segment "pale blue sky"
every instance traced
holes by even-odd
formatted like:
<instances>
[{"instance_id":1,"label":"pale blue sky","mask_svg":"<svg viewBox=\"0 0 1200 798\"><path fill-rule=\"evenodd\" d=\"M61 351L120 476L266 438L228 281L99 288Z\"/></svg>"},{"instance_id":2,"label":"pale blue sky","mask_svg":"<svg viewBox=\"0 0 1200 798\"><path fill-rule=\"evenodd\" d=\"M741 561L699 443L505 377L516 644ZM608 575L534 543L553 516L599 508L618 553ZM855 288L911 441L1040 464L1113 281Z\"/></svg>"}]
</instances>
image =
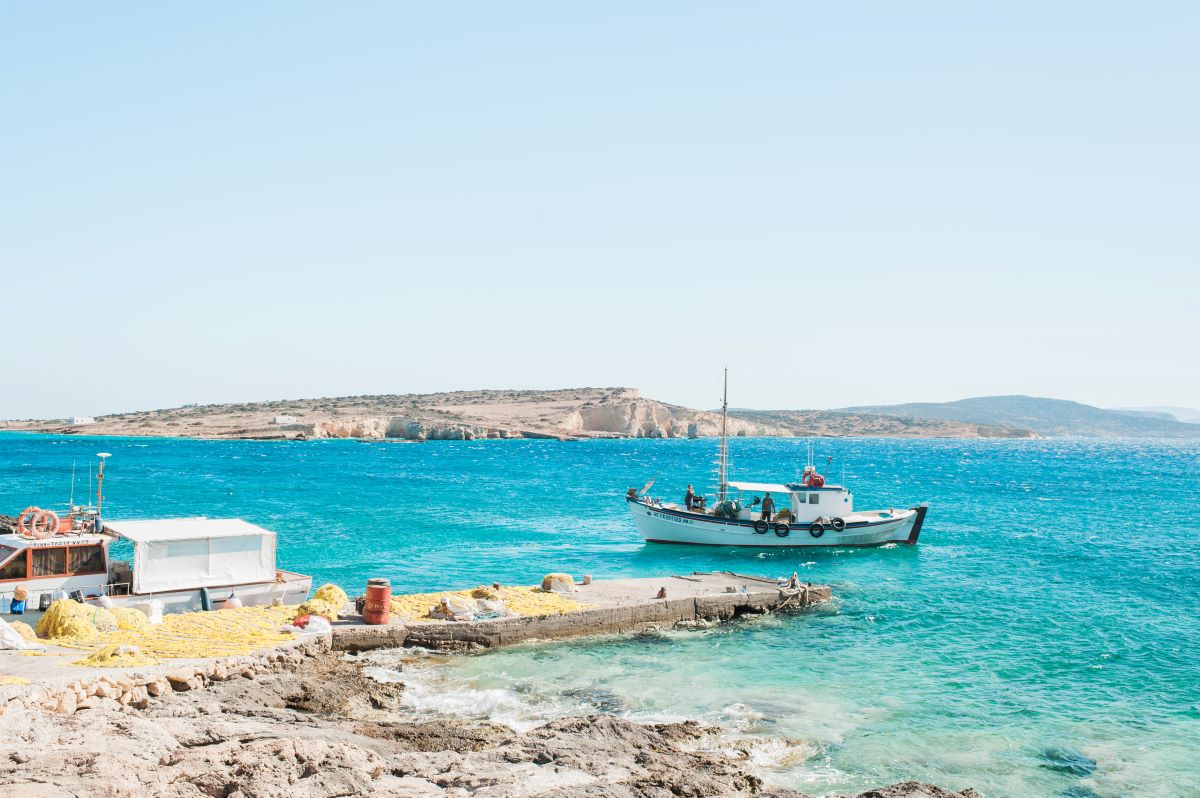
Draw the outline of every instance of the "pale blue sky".
<instances>
[{"instance_id":1,"label":"pale blue sky","mask_svg":"<svg viewBox=\"0 0 1200 798\"><path fill-rule=\"evenodd\" d=\"M0 417L88 414L201 402L489 387L633 386L664 400L712 406L722 364L730 364L735 405L783 408L944 399L991 393L1035 393L1105 405L1200 404L1199 344L1200 7L1192 3L569 3L144 3L6 4L0 12L0 256L4 304Z\"/></svg>"}]
</instances>

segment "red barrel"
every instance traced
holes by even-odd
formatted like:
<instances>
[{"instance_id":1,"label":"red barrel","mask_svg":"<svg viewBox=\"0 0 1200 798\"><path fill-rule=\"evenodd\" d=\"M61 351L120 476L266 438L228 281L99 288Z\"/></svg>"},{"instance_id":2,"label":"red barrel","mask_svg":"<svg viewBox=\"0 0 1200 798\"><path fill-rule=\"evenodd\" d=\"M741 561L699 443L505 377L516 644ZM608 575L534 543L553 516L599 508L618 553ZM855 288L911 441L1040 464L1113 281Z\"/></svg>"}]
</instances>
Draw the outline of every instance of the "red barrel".
<instances>
[{"instance_id":1,"label":"red barrel","mask_svg":"<svg viewBox=\"0 0 1200 798\"><path fill-rule=\"evenodd\" d=\"M381 578L368 579L365 598L365 603L362 615L364 623L371 625L384 625L389 623L391 590L389 580Z\"/></svg>"}]
</instances>

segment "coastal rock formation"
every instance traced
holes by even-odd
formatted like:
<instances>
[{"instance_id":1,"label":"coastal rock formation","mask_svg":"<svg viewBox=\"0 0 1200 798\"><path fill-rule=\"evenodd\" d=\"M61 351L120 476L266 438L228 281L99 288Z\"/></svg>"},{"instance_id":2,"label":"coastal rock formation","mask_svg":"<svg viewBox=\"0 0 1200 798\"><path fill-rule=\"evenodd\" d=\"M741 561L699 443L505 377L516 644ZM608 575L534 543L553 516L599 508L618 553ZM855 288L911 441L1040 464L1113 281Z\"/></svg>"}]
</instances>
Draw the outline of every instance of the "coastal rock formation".
<instances>
[{"instance_id":1,"label":"coastal rock formation","mask_svg":"<svg viewBox=\"0 0 1200 798\"><path fill-rule=\"evenodd\" d=\"M691 722L643 725L607 715L558 719L522 734L488 722L410 719L395 699L405 689L398 683L383 685L365 676L359 663L310 648L256 660L253 668L224 667L222 678L197 673L136 703L92 697L85 706L61 709L5 704L5 735L0 741L0 794L28 796L118 796L300 798L343 796L443 797L460 796L553 796L557 798L648 798L652 796L710 796L804 798L799 792L769 788L759 776L705 744L713 729ZM975 798L973 791L955 793L912 782L862 794L861 798Z\"/></svg>"},{"instance_id":2,"label":"coastal rock formation","mask_svg":"<svg viewBox=\"0 0 1200 798\"><path fill-rule=\"evenodd\" d=\"M469 440L492 438L671 438L716 436L721 430L721 414L647 399L630 388L582 388L548 391L488 390L419 395L383 395L183 407L96 417L95 422L80 428L64 421L0 422L0 428L51 432L60 434L127 435L278 440L341 438L408 441ZM1004 426L831 411L766 411L732 410L728 422L728 433L735 436L769 436L1030 437L1033 433Z\"/></svg>"}]
</instances>

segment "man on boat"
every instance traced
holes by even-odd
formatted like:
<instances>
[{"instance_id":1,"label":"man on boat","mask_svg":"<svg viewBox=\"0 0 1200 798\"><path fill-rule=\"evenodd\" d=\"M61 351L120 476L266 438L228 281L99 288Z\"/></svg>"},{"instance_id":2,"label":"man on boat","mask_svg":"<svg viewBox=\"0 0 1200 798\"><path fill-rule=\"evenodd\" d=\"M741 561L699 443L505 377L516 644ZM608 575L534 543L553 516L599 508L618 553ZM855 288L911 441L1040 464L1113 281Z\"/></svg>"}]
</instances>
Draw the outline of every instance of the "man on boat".
<instances>
[{"instance_id":1,"label":"man on boat","mask_svg":"<svg viewBox=\"0 0 1200 798\"><path fill-rule=\"evenodd\" d=\"M769 493L766 493L762 501L761 512L761 519L769 523L773 519L774 503Z\"/></svg>"},{"instance_id":2,"label":"man on boat","mask_svg":"<svg viewBox=\"0 0 1200 798\"><path fill-rule=\"evenodd\" d=\"M690 483L687 487L687 491L685 497L685 506L687 510L691 511L696 498L693 487Z\"/></svg>"}]
</instances>

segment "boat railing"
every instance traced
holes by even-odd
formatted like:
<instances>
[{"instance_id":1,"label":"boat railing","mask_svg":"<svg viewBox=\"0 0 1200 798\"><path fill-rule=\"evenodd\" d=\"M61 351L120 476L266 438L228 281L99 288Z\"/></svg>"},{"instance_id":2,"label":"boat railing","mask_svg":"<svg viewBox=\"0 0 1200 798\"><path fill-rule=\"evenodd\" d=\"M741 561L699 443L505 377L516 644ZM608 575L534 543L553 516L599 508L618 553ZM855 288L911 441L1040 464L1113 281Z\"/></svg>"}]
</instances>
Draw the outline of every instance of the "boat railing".
<instances>
[{"instance_id":1,"label":"boat railing","mask_svg":"<svg viewBox=\"0 0 1200 798\"><path fill-rule=\"evenodd\" d=\"M60 598L64 595L77 601L86 601L102 595L113 596L130 596L131 588L130 582L118 582L97 586L89 586L85 589L81 588L66 588L62 587L41 589L35 588L26 588L25 608L27 612L36 611L44 611L55 598ZM10 614L14 590L0 590L0 612Z\"/></svg>"}]
</instances>

